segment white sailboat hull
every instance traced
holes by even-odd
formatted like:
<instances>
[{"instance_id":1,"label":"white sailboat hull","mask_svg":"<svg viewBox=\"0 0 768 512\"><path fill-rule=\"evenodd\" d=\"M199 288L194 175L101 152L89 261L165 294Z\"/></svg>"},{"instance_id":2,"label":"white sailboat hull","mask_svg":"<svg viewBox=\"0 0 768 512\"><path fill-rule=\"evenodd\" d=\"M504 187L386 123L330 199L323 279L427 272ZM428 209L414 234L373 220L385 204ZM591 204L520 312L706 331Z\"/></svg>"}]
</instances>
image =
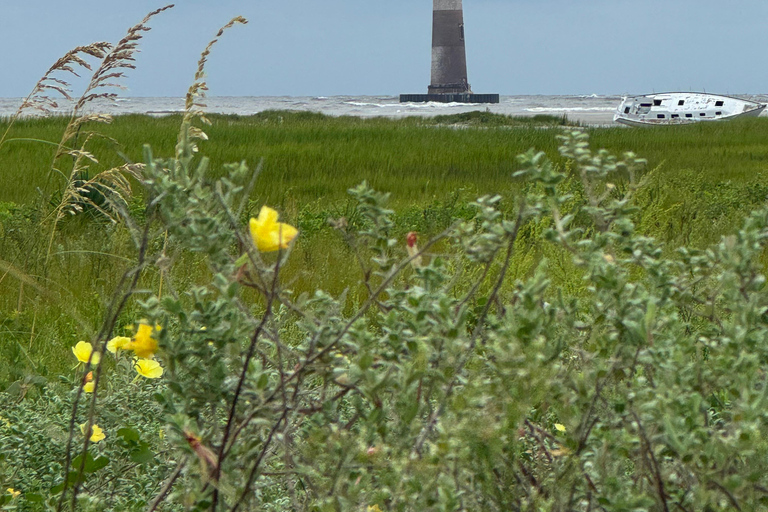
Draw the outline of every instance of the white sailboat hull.
<instances>
[{"instance_id":1,"label":"white sailboat hull","mask_svg":"<svg viewBox=\"0 0 768 512\"><path fill-rule=\"evenodd\" d=\"M702 93L658 93L624 98L613 117L615 122L632 126L650 126L690 124L703 121L726 120L747 117L757 117L765 110L767 105L753 101L728 96Z\"/></svg>"}]
</instances>

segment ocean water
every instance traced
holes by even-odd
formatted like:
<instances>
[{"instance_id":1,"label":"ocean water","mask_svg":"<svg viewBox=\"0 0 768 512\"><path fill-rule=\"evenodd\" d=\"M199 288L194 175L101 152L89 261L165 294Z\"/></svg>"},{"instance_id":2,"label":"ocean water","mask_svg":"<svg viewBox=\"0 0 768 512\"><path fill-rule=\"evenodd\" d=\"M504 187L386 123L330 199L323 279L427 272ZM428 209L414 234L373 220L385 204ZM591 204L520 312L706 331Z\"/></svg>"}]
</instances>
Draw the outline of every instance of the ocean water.
<instances>
[{"instance_id":1,"label":"ocean water","mask_svg":"<svg viewBox=\"0 0 768 512\"><path fill-rule=\"evenodd\" d=\"M206 99L207 111L213 113L251 115L267 110L293 110L318 112L333 116L386 117L397 118L411 116L431 116L481 110L516 116L533 116L538 114L561 115L588 125L611 125L614 112L622 100L622 96L588 95L558 96L543 96L502 96L499 104L423 103L399 103L399 98L392 96L368 96L296 97L283 96L265 97L211 97ZM89 106L89 112L109 113L115 115L136 113L160 116L181 112L184 108L184 98L127 97L113 102L95 103ZM18 98L0 98L0 118L14 115L22 100ZM71 104L62 103L55 113L65 114L72 109Z\"/></svg>"},{"instance_id":2,"label":"ocean water","mask_svg":"<svg viewBox=\"0 0 768 512\"><path fill-rule=\"evenodd\" d=\"M274 97L206 97L207 111L213 113L250 115L267 110L293 110L318 112L334 116L348 116L369 117L382 116L395 118L411 116L431 116L480 110L509 115L532 116L539 114L562 115L589 124L611 124L614 111L621 101L621 96L502 96L499 104L423 103L399 103L399 98L392 96L369 96L297 97L278 96ZM89 106L89 112L109 113L114 115L136 113L155 115L166 115L184 111L184 98L127 97L119 99L115 102L101 102ZM21 104L22 98L0 98L0 117L12 116ZM62 103L54 112L65 115L72 109L71 104Z\"/></svg>"}]
</instances>

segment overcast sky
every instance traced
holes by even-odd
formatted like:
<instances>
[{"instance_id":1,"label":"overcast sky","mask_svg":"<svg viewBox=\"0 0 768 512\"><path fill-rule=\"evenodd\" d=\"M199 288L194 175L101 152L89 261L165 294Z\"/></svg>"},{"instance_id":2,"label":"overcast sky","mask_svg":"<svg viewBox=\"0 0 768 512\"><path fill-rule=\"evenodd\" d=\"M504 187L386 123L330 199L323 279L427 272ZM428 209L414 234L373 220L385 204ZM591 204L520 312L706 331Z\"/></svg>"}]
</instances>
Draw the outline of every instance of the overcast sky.
<instances>
[{"instance_id":1,"label":"overcast sky","mask_svg":"<svg viewBox=\"0 0 768 512\"><path fill-rule=\"evenodd\" d=\"M613 94L700 90L722 93L768 93L768 29L768 0L499 0L464 0L469 79L475 92L509 95L538 94ZM429 80L432 0L177 0L176 7L157 16L141 44L137 67L125 82L128 96L183 96L193 77L199 53L221 25L236 15L244 15L251 22L226 34L212 53L207 70L211 96L311 95L395 95L401 93L425 93ZM148 12L165 4L155 0L0 0L0 97L24 97L53 62L72 47L100 40L115 42Z\"/></svg>"}]
</instances>

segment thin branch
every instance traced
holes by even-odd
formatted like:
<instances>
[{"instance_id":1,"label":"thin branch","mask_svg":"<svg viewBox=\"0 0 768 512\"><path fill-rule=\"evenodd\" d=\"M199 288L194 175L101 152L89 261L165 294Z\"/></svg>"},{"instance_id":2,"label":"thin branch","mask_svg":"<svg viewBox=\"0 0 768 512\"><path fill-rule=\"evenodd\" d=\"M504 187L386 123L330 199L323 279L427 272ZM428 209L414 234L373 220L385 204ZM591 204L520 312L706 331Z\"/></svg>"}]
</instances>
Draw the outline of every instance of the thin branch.
<instances>
[{"instance_id":1,"label":"thin branch","mask_svg":"<svg viewBox=\"0 0 768 512\"><path fill-rule=\"evenodd\" d=\"M170 491L176 481L185 467L187 462L186 459L178 464L174 472L168 479L158 495L157 495L148 508L146 512L155 512L158 507L162 502Z\"/></svg>"},{"instance_id":2,"label":"thin branch","mask_svg":"<svg viewBox=\"0 0 768 512\"><path fill-rule=\"evenodd\" d=\"M267 323L272 317L272 309L278 285L278 280L281 258L278 256L274 271L274 276L271 290L268 297L266 309L259 324L256 328L252 336L248 350L235 391L232 401L227 421L219 448L218 455L218 463L214 472L214 480L217 481L220 477L222 465L226 456L225 451L234 422L238 403L247 375L251 361L255 353L256 347L263 331ZM215 512L218 504L218 488L216 487L213 492L213 497L212 510ZM280 385L281 389L285 386Z\"/></svg>"},{"instance_id":3,"label":"thin branch","mask_svg":"<svg viewBox=\"0 0 768 512\"><path fill-rule=\"evenodd\" d=\"M456 369L438 410L433 413L419 435L413 449L414 453L420 454L424 443L444 412L449 399L458 383L464 368L469 361L477 344L478 339L483 329L485 321L492 305L500 290L509 268L514 250L514 245L523 222L523 204L519 209L513 230L510 234L504 262L500 274L483 310L479 316L469 344L462 359Z\"/></svg>"}]
</instances>

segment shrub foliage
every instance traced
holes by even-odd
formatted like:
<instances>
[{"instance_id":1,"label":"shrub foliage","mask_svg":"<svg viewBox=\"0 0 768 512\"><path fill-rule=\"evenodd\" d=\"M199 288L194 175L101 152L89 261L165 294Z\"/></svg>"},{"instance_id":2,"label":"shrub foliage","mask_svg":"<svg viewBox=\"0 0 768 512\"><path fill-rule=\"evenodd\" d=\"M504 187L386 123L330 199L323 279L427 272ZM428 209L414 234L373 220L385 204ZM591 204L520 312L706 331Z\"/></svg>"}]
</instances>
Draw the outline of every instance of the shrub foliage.
<instances>
[{"instance_id":1,"label":"shrub foliage","mask_svg":"<svg viewBox=\"0 0 768 512\"><path fill-rule=\"evenodd\" d=\"M6 395L0 434L2 480L24 491L1 498L7 508L66 510L408 510L700 511L760 509L768 499L766 427L768 300L761 261L768 235L768 209L753 213L738 232L706 250L666 248L635 230L633 196L643 181L644 162L631 153L618 158L590 148L585 133L576 130L561 137L561 153L570 162L565 173L533 149L517 159L524 185L512 214L500 211L500 196L478 199L472 220L458 220L441 234L411 251L391 235L393 212L386 207L387 197L364 184L350 191L357 204L356 221L331 220L340 235L355 251L356 259L338 264L361 266L367 296L357 302L323 292L297 295L279 277L291 249L261 255L255 248L242 214L255 177L243 163L228 167L226 179L206 179L207 160L197 154L188 136L182 136L174 159L156 159L147 148L142 180L146 204L141 223L126 217L140 264L126 275L115 301L139 300L149 325L160 324L158 359L166 370L159 382L130 381L131 358L101 362L94 394L85 396L75 381L69 397L44 392L36 398ZM528 275L515 272L516 262L532 251L568 259L567 270L585 284L574 291L551 285L549 258L542 258ZM210 281L179 289L168 271L189 252L205 259ZM161 294L138 290L135 277L154 266L168 278ZM107 435L106 440L90 444L72 425L97 422ZM114 307L99 338L106 340L123 309ZM27 425L37 421L46 434Z\"/></svg>"}]
</instances>

